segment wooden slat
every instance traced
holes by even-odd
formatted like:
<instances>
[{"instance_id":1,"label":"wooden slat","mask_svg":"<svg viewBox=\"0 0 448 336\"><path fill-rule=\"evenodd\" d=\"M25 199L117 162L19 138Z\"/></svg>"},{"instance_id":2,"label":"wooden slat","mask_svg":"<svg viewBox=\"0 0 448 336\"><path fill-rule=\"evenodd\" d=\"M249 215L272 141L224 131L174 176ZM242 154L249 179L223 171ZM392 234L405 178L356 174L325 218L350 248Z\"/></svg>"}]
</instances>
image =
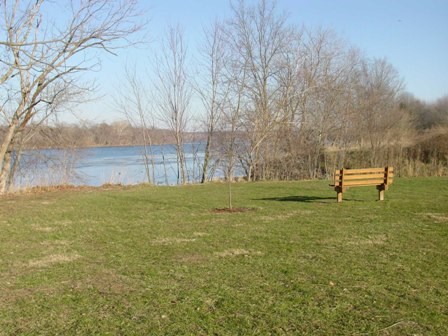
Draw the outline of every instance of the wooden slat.
<instances>
[{"instance_id":1,"label":"wooden slat","mask_svg":"<svg viewBox=\"0 0 448 336\"><path fill-rule=\"evenodd\" d=\"M345 175L344 173L344 181L353 180L371 179L375 179L384 178L386 181L386 177L388 180L392 180L394 176L394 174L390 173L386 175L387 174L382 174L374 173L376 174L349 175ZM335 176L335 181L341 181L341 176Z\"/></svg>"},{"instance_id":2,"label":"wooden slat","mask_svg":"<svg viewBox=\"0 0 448 336\"><path fill-rule=\"evenodd\" d=\"M388 175L387 179L386 176L382 175L352 175L350 176L344 176L344 181L348 181L365 180L369 180L376 179L376 180L380 179L391 181L394 179L394 176ZM339 182L343 180L339 177L334 179L337 183L339 180Z\"/></svg>"},{"instance_id":3,"label":"wooden slat","mask_svg":"<svg viewBox=\"0 0 448 336\"><path fill-rule=\"evenodd\" d=\"M394 170L393 167L386 167L384 168L368 168L356 169L352 169L344 168L344 174L347 173L371 173L386 172L386 168L388 171L388 172L393 173ZM341 174L342 170L343 169L337 169L336 171L335 169L335 174Z\"/></svg>"},{"instance_id":4,"label":"wooden slat","mask_svg":"<svg viewBox=\"0 0 448 336\"><path fill-rule=\"evenodd\" d=\"M372 185L379 185L384 184L384 180L382 179L375 179L377 180L372 180L354 181L344 181L343 183L339 182L336 183L336 186L341 186L346 187L353 186Z\"/></svg>"},{"instance_id":5,"label":"wooden slat","mask_svg":"<svg viewBox=\"0 0 448 336\"><path fill-rule=\"evenodd\" d=\"M371 179L376 179L385 178L385 174L383 173L377 173L373 174L365 174L349 175L345 175L344 173L344 181L352 180Z\"/></svg>"},{"instance_id":6,"label":"wooden slat","mask_svg":"<svg viewBox=\"0 0 448 336\"><path fill-rule=\"evenodd\" d=\"M385 168L367 168L365 169L344 169L344 175L346 174L350 174L367 173L378 173L385 172Z\"/></svg>"},{"instance_id":7,"label":"wooden slat","mask_svg":"<svg viewBox=\"0 0 448 336\"><path fill-rule=\"evenodd\" d=\"M380 185L385 184L384 180L362 180L358 181L351 181L337 182L336 181L335 186L339 186L346 187L353 186L372 185Z\"/></svg>"},{"instance_id":8,"label":"wooden slat","mask_svg":"<svg viewBox=\"0 0 448 336\"><path fill-rule=\"evenodd\" d=\"M344 175L364 174L365 174L386 173L386 169L382 168L373 168L372 170L368 169L344 169ZM342 174L341 170L336 170L334 174L334 175L338 176L342 175ZM393 169L394 168L390 167L387 172L389 173L393 173Z\"/></svg>"},{"instance_id":9,"label":"wooden slat","mask_svg":"<svg viewBox=\"0 0 448 336\"><path fill-rule=\"evenodd\" d=\"M389 183L389 184L393 183L393 177L390 177L386 179L385 177L372 177L368 178L364 177L360 178L350 177L351 178L345 177L344 178L344 183L352 181L363 181L380 180L381 178L382 183ZM336 179L335 178L334 183L340 183L343 181L340 179Z\"/></svg>"}]
</instances>

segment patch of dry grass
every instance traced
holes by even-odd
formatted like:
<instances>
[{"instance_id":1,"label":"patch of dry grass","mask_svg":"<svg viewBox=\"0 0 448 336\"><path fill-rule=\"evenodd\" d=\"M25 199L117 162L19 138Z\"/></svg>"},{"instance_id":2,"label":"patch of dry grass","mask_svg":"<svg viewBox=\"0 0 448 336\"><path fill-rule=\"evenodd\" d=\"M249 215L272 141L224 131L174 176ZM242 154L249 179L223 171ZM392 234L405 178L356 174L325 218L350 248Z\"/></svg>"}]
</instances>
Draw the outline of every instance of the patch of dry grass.
<instances>
[{"instance_id":1,"label":"patch of dry grass","mask_svg":"<svg viewBox=\"0 0 448 336\"><path fill-rule=\"evenodd\" d=\"M72 262L80 258L81 258L81 256L77 254L51 254L38 259L30 260L28 264L28 266L32 267L36 267L38 268L51 266L55 264Z\"/></svg>"},{"instance_id":2,"label":"patch of dry grass","mask_svg":"<svg viewBox=\"0 0 448 336\"><path fill-rule=\"evenodd\" d=\"M228 249L221 252L215 252L214 254L219 257L223 258L230 257L235 257L242 256L246 257L251 256L259 256L263 254L262 252L258 251L252 251L244 249L239 248L235 248L233 249Z\"/></svg>"},{"instance_id":3,"label":"patch of dry grass","mask_svg":"<svg viewBox=\"0 0 448 336\"><path fill-rule=\"evenodd\" d=\"M448 216L447 214L437 213L424 213L422 215L428 218L429 218L437 223L444 223L448 222Z\"/></svg>"},{"instance_id":4,"label":"patch of dry grass","mask_svg":"<svg viewBox=\"0 0 448 336\"><path fill-rule=\"evenodd\" d=\"M179 244L184 243L195 242L196 240L196 238L181 238L169 237L165 237L163 238L158 238L150 241L151 244L156 245L162 245Z\"/></svg>"}]
</instances>

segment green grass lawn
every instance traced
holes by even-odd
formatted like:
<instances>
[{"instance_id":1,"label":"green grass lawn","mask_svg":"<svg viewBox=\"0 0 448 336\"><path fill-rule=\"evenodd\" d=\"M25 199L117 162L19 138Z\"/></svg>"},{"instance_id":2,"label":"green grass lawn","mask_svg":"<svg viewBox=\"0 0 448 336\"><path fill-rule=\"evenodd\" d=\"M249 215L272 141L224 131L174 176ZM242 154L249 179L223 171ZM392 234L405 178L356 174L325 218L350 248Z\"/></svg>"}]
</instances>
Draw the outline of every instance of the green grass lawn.
<instances>
[{"instance_id":1,"label":"green grass lawn","mask_svg":"<svg viewBox=\"0 0 448 336\"><path fill-rule=\"evenodd\" d=\"M226 207L227 187L223 184L216 184L179 187L153 187L143 186L105 190L62 191L11 196L0 199L0 335L286 335L448 335L448 178L419 178L415 179L398 179L386 193L384 202L378 202L375 188L353 188L345 194L343 203L335 203L336 194L325 181L299 182L245 183L233 185L234 206L253 209L242 213L213 213L213 209Z\"/></svg>"}]
</instances>

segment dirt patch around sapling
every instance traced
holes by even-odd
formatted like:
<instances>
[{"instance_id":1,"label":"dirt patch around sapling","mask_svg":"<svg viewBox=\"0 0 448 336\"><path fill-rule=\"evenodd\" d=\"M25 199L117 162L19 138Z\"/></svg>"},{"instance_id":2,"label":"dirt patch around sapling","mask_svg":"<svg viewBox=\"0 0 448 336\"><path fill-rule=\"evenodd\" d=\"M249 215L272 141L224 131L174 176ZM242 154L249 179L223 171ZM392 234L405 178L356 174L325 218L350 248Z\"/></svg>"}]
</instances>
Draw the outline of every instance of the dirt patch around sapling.
<instances>
[{"instance_id":1,"label":"dirt patch around sapling","mask_svg":"<svg viewBox=\"0 0 448 336\"><path fill-rule=\"evenodd\" d=\"M245 212L254 211L257 209L253 208L216 208L211 210L212 213L241 213Z\"/></svg>"}]
</instances>

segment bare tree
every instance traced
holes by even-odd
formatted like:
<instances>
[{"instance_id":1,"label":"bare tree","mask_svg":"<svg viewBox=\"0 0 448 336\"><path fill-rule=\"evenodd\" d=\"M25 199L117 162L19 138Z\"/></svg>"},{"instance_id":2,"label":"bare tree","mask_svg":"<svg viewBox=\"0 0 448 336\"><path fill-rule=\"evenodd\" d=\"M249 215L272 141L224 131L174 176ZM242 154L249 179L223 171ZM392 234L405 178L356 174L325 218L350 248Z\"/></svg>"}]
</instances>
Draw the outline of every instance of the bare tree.
<instances>
[{"instance_id":1,"label":"bare tree","mask_svg":"<svg viewBox=\"0 0 448 336\"><path fill-rule=\"evenodd\" d=\"M278 135L284 147L282 151L291 154L295 151L297 131L299 125L298 120L300 111L299 107L303 93L301 92L302 86L302 77L300 73L300 68L302 60L301 50L302 48L302 31L297 30L292 34L291 42L282 52L281 65L280 70L276 75L278 79L280 88L277 105L283 116L284 123L280 126Z\"/></svg>"},{"instance_id":2,"label":"bare tree","mask_svg":"<svg viewBox=\"0 0 448 336\"><path fill-rule=\"evenodd\" d=\"M226 66L226 83L229 89L224 102L222 117L220 120L221 140L221 151L223 154L222 164L224 169L224 175L228 184L228 208L232 209L233 205L232 188L232 184L234 177L235 169L237 162L241 157L241 152L239 148L246 139L241 136L242 130L241 115L245 108L246 100L244 99L246 80L247 76L246 71L246 67L238 67L231 63Z\"/></svg>"},{"instance_id":3,"label":"bare tree","mask_svg":"<svg viewBox=\"0 0 448 336\"><path fill-rule=\"evenodd\" d=\"M360 143L362 147L366 143L370 153L370 164L375 165L382 164L381 151L392 142L398 140L395 131L403 126L403 122L406 122L405 114L403 110L399 109L399 96L403 88L403 83L396 69L384 59L376 59L372 60L364 60L361 64L358 75L357 89L358 111L358 126Z\"/></svg>"},{"instance_id":4,"label":"bare tree","mask_svg":"<svg viewBox=\"0 0 448 336\"><path fill-rule=\"evenodd\" d=\"M277 100L279 93L279 83L276 75L282 66L281 59L284 48L291 42L291 31L286 24L286 16L277 14L275 3L268 0L262 0L254 7L247 6L243 0L238 0L232 7L233 16L227 25L227 35L230 47L234 56L234 63L241 67L246 67L247 77L245 91L246 98L251 102L243 116L247 137L247 154L245 158L248 172L248 178L263 179L266 161L264 159L268 153L269 147L268 137L273 136L273 131L282 120L282 113L277 107Z\"/></svg>"},{"instance_id":5,"label":"bare tree","mask_svg":"<svg viewBox=\"0 0 448 336\"><path fill-rule=\"evenodd\" d=\"M188 111L191 98L192 92L187 73L187 50L182 29L179 26L175 27L169 27L166 38L162 41L161 54L156 57L155 67L157 83L155 83L155 98L159 115L162 120L168 127L171 131L175 140L175 144L177 156L177 182L183 184L187 182L186 169L186 163L184 145L184 136L187 128L188 116Z\"/></svg>"},{"instance_id":6,"label":"bare tree","mask_svg":"<svg viewBox=\"0 0 448 336\"><path fill-rule=\"evenodd\" d=\"M125 84L120 88L120 92L118 92L115 100L115 104L118 110L122 112L133 127L140 130L141 140L143 151L142 155L146 174L147 182L151 184L155 183L155 165L153 149L153 142L151 132L151 128L154 129L154 116L151 109L152 107L148 99L147 91L148 91L143 83L139 78L135 67L131 70L128 66L125 70Z\"/></svg>"},{"instance_id":7,"label":"bare tree","mask_svg":"<svg viewBox=\"0 0 448 336\"><path fill-rule=\"evenodd\" d=\"M225 46L223 36L223 26L216 21L209 30L204 30L205 40L204 44L201 49L201 80L196 86L196 90L200 96L205 112L205 124L207 136L204 152L204 157L202 169L201 184L206 181L210 164L211 156L211 152L218 121L219 121L223 111L225 102L227 98L229 85L225 84L224 76L226 57Z\"/></svg>"},{"instance_id":8,"label":"bare tree","mask_svg":"<svg viewBox=\"0 0 448 336\"><path fill-rule=\"evenodd\" d=\"M53 22L45 7L55 4L42 0L31 1L13 0L2 0L0 8L1 22L0 27L0 79L1 115L8 128L0 148L0 193L5 193L10 185L13 166L11 158L13 153L23 148L24 131L29 124L37 125L62 112L70 102L79 101L81 96L91 89L91 85L82 83L78 77L82 73L93 69L99 64L98 51L113 53L115 49L131 44L127 38L141 28L140 24L132 23L138 16L136 0L123 1L115 0L94 0L66 1L66 8L69 12L66 20L59 18Z\"/></svg>"},{"instance_id":9,"label":"bare tree","mask_svg":"<svg viewBox=\"0 0 448 336\"><path fill-rule=\"evenodd\" d=\"M347 101L350 101L352 72L357 63L356 53L350 49L330 30L318 30L313 32L307 31L303 46L303 58L300 67L300 72L303 77L303 84L302 89L304 93L301 105L301 117L300 124L302 136L301 143L307 156L306 163L309 177L316 178L326 174L328 170L325 151L333 143L335 134L340 134L339 130L347 124Z\"/></svg>"}]
</instances>

